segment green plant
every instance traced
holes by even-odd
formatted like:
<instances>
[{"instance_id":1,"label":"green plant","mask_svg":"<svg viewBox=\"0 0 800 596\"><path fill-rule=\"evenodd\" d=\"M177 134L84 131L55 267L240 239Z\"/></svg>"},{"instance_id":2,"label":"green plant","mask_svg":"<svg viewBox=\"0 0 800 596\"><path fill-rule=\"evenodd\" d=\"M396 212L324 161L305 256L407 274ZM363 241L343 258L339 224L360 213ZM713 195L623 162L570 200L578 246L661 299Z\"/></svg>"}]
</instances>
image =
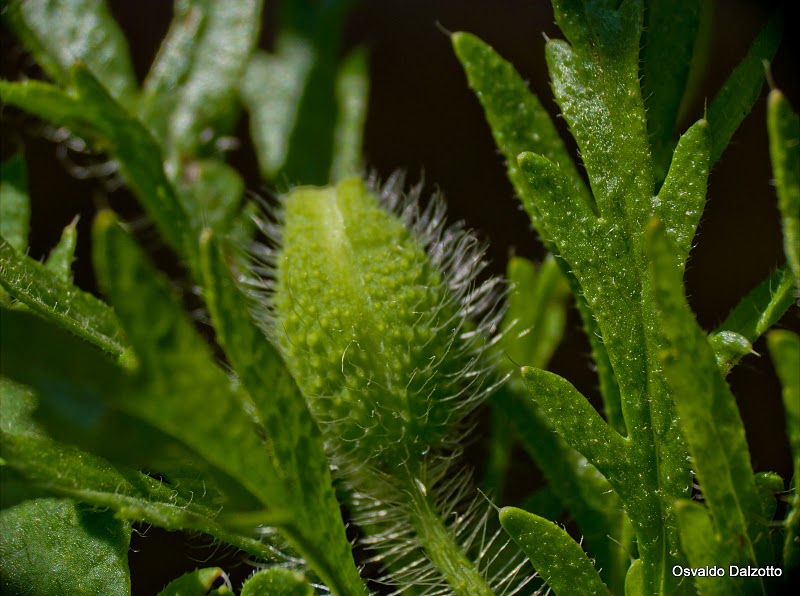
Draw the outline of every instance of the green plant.
<instances>
[{"instance_id":1,"label":"green plant","mask_svg":"<svg viewBox=\"0 0 800 596\"><path fill-rule=\"evenodd\" d=\"M339 594L366 594L338 506L343 502L384 582L412 593L494 594L549 587L559 594L743 593L780 585L757 577L729 577L728 566L797 567L800 504L777 474L753 474L743 424L724 377L793 304L800 280L798 119L778 90L770 94L768 125L788 262L752 291L712 335L701 330L685 300L682 276L705 201L708 173L762 89L764 67L779 43L780 19L772 19L699 122L671 141L701 20L699 4L553 0L556 18L568 41L549 40L546 51L556 100L578 144L590 184L585 184L545 110L513 68L470 33L452 34L453 47L485 112L516 192L552 255L539 266L519 257L509 261L507 297L494 278L478 283L485 265L478 241L458 226L446 227L440 200L420 208L418 190L404 194L402 177L366 184L359 175L367 88L365 55L359 49L340 63L334 58L347 2L283 2L274 53L255 50L262 2L176 1L174 22L141 89L134 78L124 38L102 2L6 2L4 18L54 83L0 81L1 100L57 125L109 157L201 292L215 335L209 343L186 313L186 304L116 215L102 210L92 226L94 264L107 304L70 282L77 230L71 224L44 264L25 256L30 219L23 159L3 163L0 281L2 285L2 503L0 549L4 590L128 594L131 585L126 557L133 522L200 532L247 552L265 567L246 581L240 593L309 594L317 587ZM490 404L493 435L484 486L501 494L514 436L540 467L549 485L520 507L495 511L479 495L460 458L470 413L484 400ZM565 379L544 370L563 333L567 292L572 290L597 364L605 418ZM244 182L223 155L241 100L248 111L263 179L287 189L279 205L263 210L244 199ZM798 337L778 329L767 338L783 389L796 480L800 470ZM232 593L221 569L207 568L177 578L162 594ZM584 538L580 544L554 521L566 509ZM722 578L682 572L723 566ZM785 519L775 519L778 495L789 501ZM694 474L706 504L691 498Z\"/></svg>"}]
</instances>

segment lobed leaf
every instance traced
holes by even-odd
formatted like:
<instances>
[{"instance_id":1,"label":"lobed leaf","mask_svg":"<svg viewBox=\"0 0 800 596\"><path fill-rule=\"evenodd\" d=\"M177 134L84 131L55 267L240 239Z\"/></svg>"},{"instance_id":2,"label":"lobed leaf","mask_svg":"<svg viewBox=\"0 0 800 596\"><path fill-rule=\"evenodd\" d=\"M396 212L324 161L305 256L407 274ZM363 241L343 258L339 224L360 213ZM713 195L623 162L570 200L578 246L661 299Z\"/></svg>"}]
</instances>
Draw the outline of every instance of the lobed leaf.
<instances>
[{"instance_id":1,"label":"lobed leaf","mask_svg":"<svg viewBox=\"0 0 800 596\"><path fill-rule=\"evenodd\" d=\"M775 12L756 38L744 58L729 76L708 107L706 118L709 122L712 141L712 148L710 162L712 166L717 162L728 145L737 128L750 111L760 95L765 75L764 62L770 62L780 42L783 27L782 16L779 12Z\"/></svg>"},{"instance_id":2,"label":"lobed leaf","mask_svg":"<svg viewBox=\"0 0 800 596\"><path fill-rule=\"evenodd\" d=\"M12 296L43 317L61 326L112 355L119 356L125 348L126 342L123 332L112 309L89 293L83 292L43 265L26 256L20 255L0 236L0 285Z\"/></svg>"},{"instance_id":3,"label":"lobed leaf","mask_svg":"<svg viewBox=\"0 0 800 596\"><path fill-rule=\"evenodd\" d=\"M566 179L567 188L584 203L594 209L594 201L546 111L513 66L502 58L490 47L469 33L456 33L451 38L454 49L466 73L468 81L481 103L496 143L505 158L509 178L518 196L523 202L536 231L552 254L560 254L541 221L540 207L532 199L524 173L518 164L517 156L526 151L538 154L557 164ZM624 422L621 415L619 390L593 314L584 299L584 293L568 264L559 259L558 264L569 283L584 324L597 368L607 417L616 430L624 432Z\"/></svg>"},{"instance_id":4,"label":"lobed leaf","mask_svg":"<svg viewBox=\"0 0 800 596\"><path fill-rule=\"evenodd\" d=\"M800 564L800 497L797 487L800 482L800 371L796 365L800 360L800 336L787 330L773 330L767 336L767 345L782 387L782 395L786 419L787 433L791 450L794 493L791 500L785 523L786 531L783 553L783 561L784 569L791 569Z\"/></svg>"},{"instance_id":5,"label":"lobed leaf","mask_svg":"<svg viewBox=\"0 0 800 596\"><path fill-rule=\"evenodd\" d=\"M557 524L528 512L507 506L500 511L500 520L503 527L530 559L538 573L552 590L560 596L573 594L579 596L594 594L610 594L590 560L578 544Z\"/></svg>"},{"instance_id":6,"label":"lobed leaf","mask_svg":"<svg viewBox=\"0 0 800 596\"><path fill-rule=\"evenodd\" d=\"M766 541L756 545L755 540L761 532L760 524L753 520L760 512L744 429L734 398L717 367L715 356L704 334L697 324L682 293L679 273L673 265L663 226L652 224L650 228L650 257L654 286L654 301L663 322L661 347L657 355L677 406L681 424L692 458L692 466L701 486L718 536L737 545L736 559L717 563L755 562Z\"/></svg>"},{"instance_id":7,"label":"lobed leaf","mask_svg":"<svg viewBox=\"0 0 800 596\"><path fill-rule=\"evenodd\" d=\"M703 1L697 0L677 3L666 0L648 0L645 4L645 21L641 46L641 70L643 94L647 113L648 128L657 182L664 179L672 156L672 139L681 103L685 93L700 25Z\"/></svg>"},{"instance_id":8,"label":"lobed leaf","mask_svg":"<svg viewBox=\"0 0 800 596\"><path fill-rule=\"evenodd\" d=\"M232 3L221 3L210 0L182 0L175 3L175 18L145 82L140 113L150 129L161 143L175 173L180 172L184 163L190 159L214 151L213 142L230 131L235 121L238 85L250 56L257 43L261 24L262 0L248 0Z\"/></svg>"},{"instance_id":9,"label":"lobed leaf","mask_svg":"<svg viewBox=\"0 0 800 596\"><path fill-rule=\"evenodd\" d=\"M706 193L710 162L711 140L708 129L708 121L700 120L691 127L681 138L675 150L667 176L657 196L657 207L665 225L667 235L673 244L678 264L683 269L692 246L692 242L706 202Z\"/></svg>"},{"instance_id":10,"label":"lobed leaf","mask_svg":"<svg viewBox=\"0 0 800 596\"><path fill-rule=\"evenodd\" d=\"M70 0L54 2L49 0L10 0L4 11L4 18L50 78L63 85L68 85L71 79L70 70L76 63L83 63L119 103L131 108L137 98L137 84L126 39L122 31L112 16L105 1L89 0Z\"/></svg>"},{"instance_id":11,"label":"lobed leaf","mask_svg":"<svg viewBox=\"0 0 800 596\"><path fill-rule=\"evenodd\" d=\"M292 489L281 494L284 507L294 511L292 522L286 530L287 535L328 587L337 593L346 594L362 593L363 589L344 530L338 505L331 483L330 473L321 435L294 380L276 350L249 317L249 301L236 286L210 233L206 231L201 242L202 262L206 300L222 347L250 395L265 429L271 458L282 483Z\"/></svg>"},{"instance_id":12,"label":"lobed leaf","mask_svg":"<svg viewBox=\"0 0 800 596\"><path fill-rule=\"evenodd\" d=\"M770 92L768 99L767 123L770 140L770 151L783 226L784 246L787 260L794 276L798 294L800 296L800 120L782 93L777 89Z\"/></svg>"},{"instance_id":13,"label":"lobed leaf","mask_svg":"<svg viewBox=\"0 0 800 596\"><path fill-rule=\"evenodd\" d=\"M0 236L6 239L12 248L19 252L27 251L30 217L30 206L28 196L26 165L23 156L15 155L0 164Z\"/></svg>"},{"instance_id":14,"label":"lobed leaf","mask_svg":"<svg viewBox=\"0 0 800 596\"><path fill-rule=\"evenodd\" d=\"M793 303L795 281L788 264L776 270L754 288L740 301L717 329L710 335L709 340L715 352L719 367L723 374L727 374L740 359L751 352L753 343L779 320Z\"/></svg>"},{"instance_id":15,"label":"lobed leaf","mask_svg":"<svg viewBox=\"0 0 800 596\"><path fill-rule=\"evenodd\" d=\"M540 405L560 435L589 460L609 481L613 486L619 486L627 474L629 448L625 440L608 425L586 399L568 381L553 373L524 366L521 370L524 382L532 396Z\"/></svg>"}]
</instances>

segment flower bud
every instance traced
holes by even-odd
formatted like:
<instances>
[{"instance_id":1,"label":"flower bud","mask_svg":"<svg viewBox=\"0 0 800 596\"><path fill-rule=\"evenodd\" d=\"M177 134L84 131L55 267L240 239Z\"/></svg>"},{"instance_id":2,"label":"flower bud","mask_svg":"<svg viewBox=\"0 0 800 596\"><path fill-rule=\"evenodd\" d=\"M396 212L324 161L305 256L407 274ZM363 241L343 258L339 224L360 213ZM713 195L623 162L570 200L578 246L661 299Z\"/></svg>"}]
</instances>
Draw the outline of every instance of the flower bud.
<instances>
[{"instance_id":1,"label":"flower bud","mask_svg":"<svg viewBox=\"0 0 800 596\"><path fill-rule=\"evenodd\" d=\"M361 179L349 178L330 188L299 187L284 198L278 247L272 260L270 331L333 448L360 462L368 462L382 468L390 463L411 460L443 445L452 427L483 398L492 384L491 363L484 350L499 314L496 305L501 293L494 291L497 279L478 284L475 277L485 265L475 239L458 227L444 228L442 202L435 199L427 209L420 212L415 191L410 198L399 194L399 177L379 192L372 192Z\"/></svg>"}]
</instances>

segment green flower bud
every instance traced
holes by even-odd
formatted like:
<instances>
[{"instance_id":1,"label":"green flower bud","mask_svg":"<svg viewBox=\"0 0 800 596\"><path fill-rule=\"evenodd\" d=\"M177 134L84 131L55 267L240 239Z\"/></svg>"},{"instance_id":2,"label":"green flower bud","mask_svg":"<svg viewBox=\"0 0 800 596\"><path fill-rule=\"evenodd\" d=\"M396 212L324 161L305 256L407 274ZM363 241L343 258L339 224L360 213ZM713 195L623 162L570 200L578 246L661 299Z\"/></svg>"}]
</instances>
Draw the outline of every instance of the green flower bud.
<instances>
[{"instance_id":1,"label":"green flower bud","mask_svg":"<svg viewBox=\"0 0 800 596\"><path fill-rule=\"evenodd\" d=\"M399 176L378 194L357 178L346 179L332 188L299 187L284 199L275 251L262 251L261 258L269 262L264 283L272 306L266 323L318 421L322 423L332 447L359 462L369 462L383 468L385 464L412 460L444 445L453 426L483 398L495 381L485 354L488 337L498 319L496 279L478 285L475 278L485 265L476 239L458 227L445 229L443 203L435 199L425 211L419 211L416 191L408 198L399 193Z\"/></svg>"}]
</instances>

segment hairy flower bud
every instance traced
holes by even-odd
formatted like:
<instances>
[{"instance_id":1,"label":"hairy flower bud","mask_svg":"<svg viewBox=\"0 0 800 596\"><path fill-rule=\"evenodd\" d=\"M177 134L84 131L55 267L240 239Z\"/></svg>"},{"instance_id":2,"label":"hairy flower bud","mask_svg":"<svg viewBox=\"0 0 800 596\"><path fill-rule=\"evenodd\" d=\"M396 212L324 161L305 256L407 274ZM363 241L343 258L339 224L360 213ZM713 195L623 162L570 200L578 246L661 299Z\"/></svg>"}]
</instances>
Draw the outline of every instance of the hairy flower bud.
<instances>
[{"instance_id":1,"label":"hairy flower bud","mask_svg":"<svg viewBox=\"0 0 800 596\"><path fill-rule=\"evenodd\" d=\"M444 228L442 202L436 201L420 213L416 195L407 198L399 193L399 177L377 194L356 177L327 188L300 187L284 198L279 244L272 257L270 330L317 419L323 424L334 447L361 462L396 462L410 460L441 446L452 426L482 398L491 385L485 353L489 328L496 324L496 280L477 284L474 276L485 266L475 238L458 228Z\"/></svg>"}]
</instances>

